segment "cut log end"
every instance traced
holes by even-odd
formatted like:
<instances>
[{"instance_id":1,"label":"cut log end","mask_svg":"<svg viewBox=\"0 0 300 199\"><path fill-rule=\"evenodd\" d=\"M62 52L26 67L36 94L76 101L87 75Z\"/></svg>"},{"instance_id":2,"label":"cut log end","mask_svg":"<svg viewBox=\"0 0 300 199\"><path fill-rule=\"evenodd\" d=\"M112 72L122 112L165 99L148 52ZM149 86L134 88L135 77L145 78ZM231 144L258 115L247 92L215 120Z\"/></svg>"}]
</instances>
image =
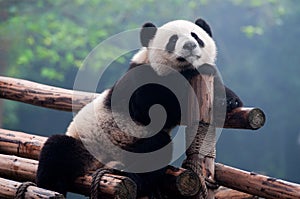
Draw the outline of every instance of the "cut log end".
<instances>
[{"instance_id":1,"label":"cut log end","mask_svg":"<svg viewBox=\"0 0 300 199\"><path fill-rule=\"evenodd\" d=\"M187 171L181 174L177 179L177 180L176 184L178 188L176 188L180 191L180 195L185 196L192 196L197 194L199 190L200 184L198 176L193 172L187 170Z\"/></svg>"},{"instance_id":2,"label":"cut log end","mask_svg":"<svg viewBox=\"0 0 300 199\"><path fill-rule=\"evenodd\" d=\"M227 113L225 122L224 127L225 128L248 129L255 130L256 130L260 128L265 124L266 118L264 113L261 109L257 108L240 107L235 109L231 112Z\"/></svg>"},{"instance_id":3,"label":"cut log end","mask_svg":"<svg viewBox=\"0 0 300 199\"><path fill-rule=\"evenodd\" d=\"M122 198L135 199L137 196L137 191L136 193L137 187L137 186L132 180L128 178L124 178L120 184L116 188L115 194L115 198Z\"/></svg>"},{"instance_id":4,"label":"cut log end","mask_svg":"<svg viewBox=\"0 0 300 199\"><path fill-rule=\"evenodd\" d=\"M248 122L252 129L256 130L257 129L261 128L265 123L265 115L263 111L261 109L257 108L253 108L249 113L248 118Z\"/></svg>"},{"instance_id":5,"label":"cut log end","mask_svg":"<svg viewBox=\"0 0 300 199\"><path fill-rule=\"evenodd\" d=\"M196 173L190 170L188 170L181 168L177 168L171 167L167 170L166 174L167 174L166 182L164 186L165 189L170 191L174 193L172 194L183 196L193 196L197 194L199 190L200 186L200 181Z\"/></svg>"}]
</instances>

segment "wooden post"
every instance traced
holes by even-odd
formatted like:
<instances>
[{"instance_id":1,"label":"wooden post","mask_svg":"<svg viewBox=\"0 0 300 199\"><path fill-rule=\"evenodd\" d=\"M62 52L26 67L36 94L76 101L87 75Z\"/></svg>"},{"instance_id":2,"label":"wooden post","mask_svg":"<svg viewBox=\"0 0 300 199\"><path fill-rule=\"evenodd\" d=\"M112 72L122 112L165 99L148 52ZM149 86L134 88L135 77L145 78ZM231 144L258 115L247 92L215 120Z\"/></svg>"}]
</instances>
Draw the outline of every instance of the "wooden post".
<instances>
[{"instance_id":1,"label":"wooden post","mask_svg":"<svg viewBox=\"0 0 300 199\"><path fill-rule=\"evenodd\" d=\"M188 106L190 107L188 113L188 117L194 114L195 110L199 109L199 118L194 118L193 116L188 119L188 123L186 134L186 139L188 144L192 141L186 152L188 158L183 162L183 167L190 169L197 173L200 179L201 183L201 189L195 199L201 198L205 198L214 199L214 191L206 188L205 182L204 178L214 182L214 165L215 155L216 133L215 127L210 126L213 120L213 109L214 87L214 75L215 69L209 65L204 65L202 69L205 73L195 76L190 82L195 94L197 99L191 93ZM199 104L199 108L195 105ZM197 131L196 135L193 131Z\"/></svg>"}]
</instances>

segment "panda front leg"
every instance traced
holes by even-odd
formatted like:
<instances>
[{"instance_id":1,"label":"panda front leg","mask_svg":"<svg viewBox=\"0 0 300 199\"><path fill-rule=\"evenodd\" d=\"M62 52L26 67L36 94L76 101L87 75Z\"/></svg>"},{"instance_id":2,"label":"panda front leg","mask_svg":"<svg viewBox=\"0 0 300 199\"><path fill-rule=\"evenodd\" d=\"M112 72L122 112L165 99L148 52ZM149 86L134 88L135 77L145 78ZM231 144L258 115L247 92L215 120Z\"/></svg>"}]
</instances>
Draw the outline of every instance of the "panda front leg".
<instances>
[{"instance_id":1,"label":"panda front leg","mask_svg":"<svg viewBox=\"0 0 300 199\"><path fill-rule=\"evenodd\" d=\"M86 172L87 166L92 163L94 159L83 146L81 142L78 140L69 136L63 135L54 135L49 137L45 143L40 154L39 160L39 164L37 172L36 180L37 186L43 188L51 190L56 191L65 195L76 178L82 175Z\"/></svg>"}]
</instances>

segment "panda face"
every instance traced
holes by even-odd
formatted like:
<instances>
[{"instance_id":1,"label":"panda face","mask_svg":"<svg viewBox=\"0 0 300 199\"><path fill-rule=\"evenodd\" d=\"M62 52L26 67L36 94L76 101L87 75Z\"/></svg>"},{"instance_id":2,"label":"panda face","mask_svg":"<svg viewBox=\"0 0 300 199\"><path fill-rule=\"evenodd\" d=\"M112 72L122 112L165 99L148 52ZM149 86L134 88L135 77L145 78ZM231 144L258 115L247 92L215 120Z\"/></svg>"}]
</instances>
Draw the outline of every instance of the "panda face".
<instances>
[{"instance_id":1,"label":"panda face","mask_svg":"<svg viewBox=\"0 0 300 199\"><path fill-rule=\"evenodd\" d=\"M211 32L209 27L204 20L199 19L194 23L188 21L180 20L172 21L158 28L156 28L152 23L145 24L141 32L141 39L142 43L146 48L143 49L140 57L137 55L133 61L137 60L143 56L143 60L147 60L158 74L163 76L168 74L175 70L180 72L192 68L198 68L205 63L213 65L215 64L216 54L216 46L214 41L211 36Z\"/></svg>"}]
</instances>

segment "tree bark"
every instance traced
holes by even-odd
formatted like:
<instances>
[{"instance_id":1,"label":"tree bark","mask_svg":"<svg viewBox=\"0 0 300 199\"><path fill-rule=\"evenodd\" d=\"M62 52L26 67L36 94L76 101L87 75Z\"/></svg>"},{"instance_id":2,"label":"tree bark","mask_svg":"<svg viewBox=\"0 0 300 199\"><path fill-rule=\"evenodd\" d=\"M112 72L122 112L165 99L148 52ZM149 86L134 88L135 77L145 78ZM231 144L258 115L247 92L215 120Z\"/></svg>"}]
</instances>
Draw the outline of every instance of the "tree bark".
<instances>
[{"instance_id":1,"label":"tree bark","mask_svg":"<svg viewBox=\"0 0 300 199\"><path fill-rule=\"evenodd\" d=\"M13 100L30 104L38 106L60 110L67 111L79 111L82 107L96 98L98 94L78 91L69 90L41 84L25 80L18 79L14 78L4 77L0 77L0 97L3 98Z\"/></svg>"},{"instance_id":2,"label":"tree bark","mask_svg":"<svg viewBox=\"0 0 300 199\"><path fill-rule=\"evenodd\" d=\"M270 198L285 199L287 198L292 199L300 199L300 185L298 184L290 183L285 181L262 175L250 172L243 171L241 170L224 165L216 163L215 166L215 175L216 181L221 185L233 189L254 195L266 198Z\"/></svg>"},{"instance_id":3,"label":"tree bark","mask_svg":"<svg viewBox=\"0 0 300 199\"><path fill-rule=\"evenodd\" d=\"M300 198L300 185L269 177L237 169L217 163L215 163L215 179L217 183L223 186L253 195L268 198ZM6 175L7 178L30 180L34 181L36 169L39 161L20 158L15 156L1 155L0 153L0 175L2 176ZM0 140L4 133L2 132L6 132L8 137L13 137L14 139L13 145L14 151L12 148L2 147L4 144L0 142L0 152L13 155L22 154L25 157L30 157L30 150L25 150L21 153L18 150L19 143L26 142L26 139L32 140L30 138L36 136L28 134L0 129ZM194 174L190 175L184 174L182 168L178 171L167 170L167 175L180 176L184 179L179 180L179 187L181 187L177 191L184 195L184 191L188 191L190 195L193 195L193 190L189 189L194 188L196 192L199 181L197 180L190 184L184 184L194 179ZM78 193L84 193L88 194L89 184L91 176L86 176L78 178L76 182L77 186L75 190ZM34 143L39 146L44 145L42 140L46 140L46 137L38 136L39 138ZM174 191L173 186L174 179L171 178L169 188ZM38 157L39 149L34 153L38 154L33 157ZM19 135L23 136L18 142ZM188 189L184 189L185 185L189 187ZM178 182L178 181L175 177L175 181ZM28 147L31 145L25 145ZM6 149L10 149L7 152ZM187 179L186 176L190 176ZM175 189L178 185L175 185ZM21 140L25 138L22 142Z\"/></svg>"},{"instance_id":4,"label":"tree bark","mask_svg":"<svg viewBox=\"0 0 300 199\"><path fill-rule=\"evenodd\" d=\"M38 199L64 199L64 197L63 195L56 192L51 191L36 187L37 186L29 186L26 190L25 194L25 198ZM22 184L19 182L14 181L5 179L4 178L0 178L0 198L3 199L14 199L16 195L18 187Z\"/></svg>"},{"instance_id":5,"label":"tree bark","mask_svg":"<svg viewBox=\"0 0 300 199\"><path fill-rule=\"evenodd\" d=\"M230 199L228 198L233 199L259 199L257 198L259 197L255 196L245 193L238 191L223 187L222 187L218 189L215 195L215 198L218 199Z\"/></svg>"},{"instance_id":6,"label":"tree bark","mask_svg":"<svg viewBox=\"0 0 300 199\"><path fill-rule=\"evenodd\" d=\"M201 188L198 194L193 198L197 199L206 198L210 199L214 199L214 190L208 188L206 191L206 187L204 179L209 179L210 181L214 181L214 167L216 136L216 132L215 127L211 126L213 119L213 109L214 87L214 73L205 74L200 74L194 77L190 82L194 93L189 94L188 107L188 124L186 133L186 137L187 145L191 143L186 152L187 157L183 164L183 167L190 169L198 174L201 181ZM206 65L204 70L209 71L214 71L212 66ZM195 110L199 110L199 115L195 114ZM192 131L197 131L196 134ZM199 122L202 123L198 126Z\"/></svg>"}]
</instances>

